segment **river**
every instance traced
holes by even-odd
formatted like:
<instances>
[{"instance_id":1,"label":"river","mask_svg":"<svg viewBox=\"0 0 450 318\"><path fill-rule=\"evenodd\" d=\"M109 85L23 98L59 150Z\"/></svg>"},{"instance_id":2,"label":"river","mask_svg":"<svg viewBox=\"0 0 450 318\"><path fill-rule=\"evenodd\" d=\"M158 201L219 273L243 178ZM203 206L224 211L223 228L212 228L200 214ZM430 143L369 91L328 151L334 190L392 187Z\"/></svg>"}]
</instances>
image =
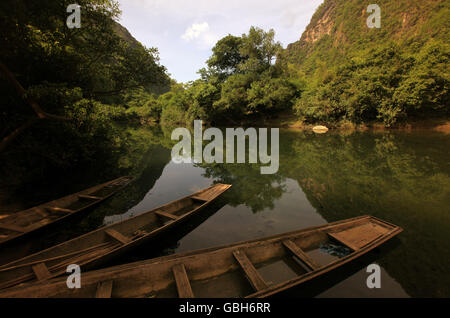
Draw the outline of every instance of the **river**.
<instances>
[{"instance_id":1,"label":"river","mask_svg":"<svg viewBox=\"0 0 450 318\"><path fill-rule=\"evenodd\" d=\"M280 130L280 168L274 175L261 175L259 164L199 164L187 163L177 164L171 161L170 129L156 129L129 129L134 141L117 163L118 167L136 178L133 184L77 223L68 224L58 233L53 233L41 241L55 243L107 224L138 214L218 182L234 185L218 203L175 235L166 239L159 245L147 246L147 250L117 261L123 263L150 257L182 252L277 234L362 215L372 215L402 227L404 231L393 242L371 254L367 259L357 262L350 268L311 287L304 293L299 292L292 296L336 297L450 297L450 291L450 169L450 136L443 133L427 131L331 132L320 135L309 132ZM379 264L382 270L381 289L368 289L366 268L369 263ZM274 270L282 275L283 268Z\"/></svg>"}]
</instances>

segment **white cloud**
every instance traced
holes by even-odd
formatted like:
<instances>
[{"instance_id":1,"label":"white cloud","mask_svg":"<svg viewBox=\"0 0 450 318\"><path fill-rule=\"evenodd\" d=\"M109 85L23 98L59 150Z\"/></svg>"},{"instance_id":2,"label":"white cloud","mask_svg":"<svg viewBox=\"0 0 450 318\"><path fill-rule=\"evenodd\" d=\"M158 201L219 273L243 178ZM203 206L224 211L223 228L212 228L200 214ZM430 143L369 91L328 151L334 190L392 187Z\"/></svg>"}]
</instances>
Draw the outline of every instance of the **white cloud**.
<instances>
[{"instance_id":1,"label":"white cloud","mask_svg":"<svg viewBox=\"0 0 450 318\"><path fill-rule=\"evenodd\" d=\"M181 38L187 42L191 42L195 40L201 46L212 47L216 43L219 38L218 36L211 32L209 24L206 22L201 23L194 23L189 27L185 31Z\"/></svg>"},{"instance_id":2,"label":"white cloud","mask_svg":"<svg viewBox=\"0 0 450 318\"><path fill-rule=\"evenodd\" d=\"M209 31L209 24L206 22L204 22L199 24L195 23L193 24L188 28L186 30L182 37L185 41L189 42L199 37L200 37L201 34Z\"/></svg>"},{"instance_id":3,"label":"white cloud","mask_svg":"<svg viewBox=\"0 0 450 318\"><path fill-rule=\"evenodd\" d=\"M122 11L121 23L128 28L131 34L145 45L158 47L161 55L161 62L177 80L185 81L197 78L196 71L202 67L211 54L211 49L219 39L229 34L239 36L247 32L251 26L256 26L266 30L273 28L276 33L276 40L281 41L284 46L300 39L302 33L309 22L313 13L324 0L226 0L197 0L193 1L177 0L119 0Z\"/></svg>"}]
</instances>

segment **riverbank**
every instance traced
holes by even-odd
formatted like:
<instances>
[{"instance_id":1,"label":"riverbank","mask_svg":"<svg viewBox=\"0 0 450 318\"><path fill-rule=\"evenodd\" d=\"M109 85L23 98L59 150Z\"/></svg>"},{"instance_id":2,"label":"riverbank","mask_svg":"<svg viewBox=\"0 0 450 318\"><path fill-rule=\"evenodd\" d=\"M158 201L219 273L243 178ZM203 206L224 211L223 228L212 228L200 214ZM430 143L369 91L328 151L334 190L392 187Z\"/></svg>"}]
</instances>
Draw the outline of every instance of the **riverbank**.
<instances>
[{"instance_id":1,"label":"riverbank","mask_svg":"<svg viewBox=\"0 0 450 318\"><path fill-rule=\"evenodd\" d=\"M375 122L360 124L355 124L349 121L343 121L335 123L319 122L312 124L303 122L294 114L290 112L283 112L272 118L263 118L253 119L243 124L246 126L253 126L276 127L297 130L311 130L316 126L320 125L325 126L331 130L348 131L364 131L373 130L377 131L390 130L399 130L404 131L417 130L438 131L446 134L450 134L450 118L440 118L418 119L414 119L399 123L390 127L386 127L383 123Z\"/></svg>"},{"instance_id":2,"label":"riverbank","mask_svg":"<svg viewBox=\"0 0 450 318\"><path fill-rule=\"evenodd\" d=\"M245 122L235 123L222 123L223 126L232 127L236 127L240 126L247 127L278 127L284 130L312 132L314 127L318 125L323 125L329 128L329 133L335 133L348 135L354 132L369 131L377 131L381 132L386 131L418 132L422 131L427 132L436 131L447 135L450 134L450 119L441 118L437 119L417 120L404 123L388 128L379 123L356 125L348 122L336 124L319 123L313 124L306 124L299 120L298 117L289 112L278 114L276 118L267 119L259 118L254 118ZM26 187L26 192L22 187L18 193L18 185L12 185L0 184L0 215L21 210L37 204L48 201L56 195L64 196L65 192L75 192L77 188L83 188L83 181L77 180L78 187L74 186L63 193L46 194L36 190L30 191L30 187ZM141 125L142 129L147 129L144 127L152 127L156 128L157 124L152 123ZM152 137L153 142L157 142L155 136ZM163 134L156 138L165 138Z\"/></svg>"}]
</instances>

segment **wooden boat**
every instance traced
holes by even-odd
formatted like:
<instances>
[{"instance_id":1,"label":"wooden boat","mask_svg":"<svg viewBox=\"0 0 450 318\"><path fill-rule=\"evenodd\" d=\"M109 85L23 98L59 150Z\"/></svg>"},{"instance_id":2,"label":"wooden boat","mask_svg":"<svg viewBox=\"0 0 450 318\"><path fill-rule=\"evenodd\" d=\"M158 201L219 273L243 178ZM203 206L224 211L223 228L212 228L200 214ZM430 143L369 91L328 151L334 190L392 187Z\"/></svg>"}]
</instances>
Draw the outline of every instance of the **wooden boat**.
<instances>
[{"instance_id":1,"label":"wooden boat","mask_svg":"<svg viewBox=\"0 0 450 318\"><path fill-rule=\"evenodd\" d=\"M112 196L128 184L133 178L125 176L90 188L82 191L38 206L2 217L0 220L0 247L6 244L19 239L50 226L85 211Z\"/></svg>"},{"instance_id":2,"label":"wooden boat","mask_svg":"<svg viewBox=\"0 0 450 318\"><path fill-rule=\"evenodd\" d=\"M50 248L7 264L0 266L0 289L9 287L29 281L42 281L65 273L68 265L77 264L84 270L92 268L125 252L149 240L183 222L203 209L231 187L231 185L217 184L208 188L162 206L129 219L106 226L73 239Z\"/></svg>"},{"instance_id":3,"label":"wooden boat","mask_svg":"<svg viewBox=\"0 0 450 318\"><path fill-rule=\"evenodd\" d=\"M43 283L27 284L21 287L0 291L0 297L62 297L66 298L77 297L186 297L268 297L303 283L341 266L374 249L401 232L402 228L370 216L363 216L347 220L261 239L231 244L229 245L167 256L90 272L82 273L82 285L80 289L69 289L66 284L66 278L56 279Z\"/></svg>"}]
</instances>

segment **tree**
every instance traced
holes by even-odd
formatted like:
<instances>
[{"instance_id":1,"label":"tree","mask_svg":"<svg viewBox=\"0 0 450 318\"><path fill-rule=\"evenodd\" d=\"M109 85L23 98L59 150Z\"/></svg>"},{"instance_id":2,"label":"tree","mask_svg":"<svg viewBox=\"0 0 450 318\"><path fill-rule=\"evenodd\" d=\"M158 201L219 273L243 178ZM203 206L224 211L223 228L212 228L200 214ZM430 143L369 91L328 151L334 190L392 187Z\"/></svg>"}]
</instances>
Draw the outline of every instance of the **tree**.
<instances>
[{"instance_id":1,"label":"tree","mask_svg":"<svg viewBox=\"0 0 450 318\"><path fill-rule=\"evenodd\" d=\"M65 1L46 1L41 3L25 0L7 0L0 3L0 50L2 63L0 79L8 79L1 82L0 91L3 96L8 96L2 106L3 142L0 151L4 148L39 119L66 119L66 113L75 101L71 97L71 92L78 87L82 90L78 100L85 98L105 104L117 104L124 101L122 96L127 90L141 87L167 86L169 80L164 67L159 64L158 51L154 48L149 49L134 41L119 36L117 20L120 14L118 3L113 0L82 0L78 1L82 11L82 27L78 29L68 29L65 23L67 17L66 8L69 2ZM66 94L60 94L61 90L66 90ZM30 113L30 106L36 114ZM15 87L16 93L9 88Z\"/></svg>"},{"instance_id":2,"label":"tree","mask_svg":"<svg viewBox=\"0 0 450 318\"><path fill-rule=\"evenodd\" d=\"M281 50L282 46L280 42L274 42L275 30L271 29L267 32L259 28L252 26L247 34L242 34L242 44L240 50L240 54L247 58L239 66L239 70L246 72L254 72L263 71L267 69L271 66L274 59Z\"/></svg>"},{"instance_id":3,"label":"tree","mask_svg":"<svg viewBox=\"0 0 450 318\"><path fill-rule=\"evenodd\" d=\"M232 35L228 35L220 40L215 45L212 50L213 54L207 62L209 69L215 70L224 77L234 74L237 72L239 64L240 64L248 58L242 55L240 51L242 47L243 39Z\"/></svg>"}]
</instances>

